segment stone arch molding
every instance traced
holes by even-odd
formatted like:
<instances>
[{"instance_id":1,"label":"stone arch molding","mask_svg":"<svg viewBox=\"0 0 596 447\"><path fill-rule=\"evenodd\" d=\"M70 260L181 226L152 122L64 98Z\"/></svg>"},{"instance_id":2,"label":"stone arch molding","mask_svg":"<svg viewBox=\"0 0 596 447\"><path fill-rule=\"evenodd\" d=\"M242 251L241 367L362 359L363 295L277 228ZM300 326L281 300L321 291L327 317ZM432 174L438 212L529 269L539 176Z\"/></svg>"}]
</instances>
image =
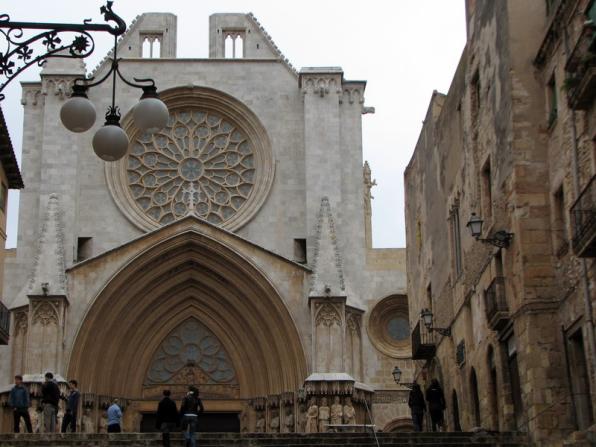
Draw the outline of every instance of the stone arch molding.
<instances>
[{"instance_id":1,"label":"stone arch molding","mask_svg":"<svg viewBox=\"0 0 596 447\"><path fill-rule=\"evenodd\" d=\"M135 128L131 112L123 119L123 126L131 142L127 156L117 162L106 164L105 170L108 187L119 209L131 222L144 231L150 231L189 215L193 215L231 231L241 228L256 214L268 196L273 181L275 164L269 138L263 125L250 109L233 97L217 90L201 87L181 87L160 92L160 97L169 107L170 117L167 127L152 136Z\"/></svg>"},{"instance_id":2,"label":"stone arch molding","mask_svg":"<svg viewBox=\"0 0 596 447\"><path fill-rule=\"evenodd\" d=\"M296 390L307 375L307 362L298 330L282 299L266 276L237 251L208 235L186 229L153 245L133 259L112 278L93 300L80 326L71 351L68 370L69 377L76 377L87 389L100 394L127 396L134 399L145 397L144 390L152 363L165 340L190 321L198 321L204 333L211 335L220 343L224 361L236 372L230 381L237 389L234 397L247 398Z\"/></svg>"}]
</instances>

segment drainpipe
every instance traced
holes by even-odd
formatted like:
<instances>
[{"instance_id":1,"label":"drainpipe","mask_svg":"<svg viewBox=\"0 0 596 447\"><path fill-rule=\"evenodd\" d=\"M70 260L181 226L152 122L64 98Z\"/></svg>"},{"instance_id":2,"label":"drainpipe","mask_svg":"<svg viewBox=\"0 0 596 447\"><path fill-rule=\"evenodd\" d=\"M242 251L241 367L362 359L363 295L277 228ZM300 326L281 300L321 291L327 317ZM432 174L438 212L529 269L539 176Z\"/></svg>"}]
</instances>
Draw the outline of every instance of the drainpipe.
<instances>
[{"instance_id":1,"label":"drainpipe","mask_svg":"<svg viewBox=\"0 0 596 447\"><path fill-rule=\"evenodd\" d=\"M596 372L596 343L594 331L593 311L590 293L590 284L586 259L580 257L581 271L581 287L583 294L586 331L591 363L590 383L592 402L594 402L596 394L596 382L595 378ZM579 151L577 139L576 118L575 110L570 109L571 115L571 130L573 146L572 155L572 166L574 197L576 201L580 194L580 178L578 156ZM563 26L563 34L566 58L570 54L568 29Z\"/></svg>"}]
</instances>

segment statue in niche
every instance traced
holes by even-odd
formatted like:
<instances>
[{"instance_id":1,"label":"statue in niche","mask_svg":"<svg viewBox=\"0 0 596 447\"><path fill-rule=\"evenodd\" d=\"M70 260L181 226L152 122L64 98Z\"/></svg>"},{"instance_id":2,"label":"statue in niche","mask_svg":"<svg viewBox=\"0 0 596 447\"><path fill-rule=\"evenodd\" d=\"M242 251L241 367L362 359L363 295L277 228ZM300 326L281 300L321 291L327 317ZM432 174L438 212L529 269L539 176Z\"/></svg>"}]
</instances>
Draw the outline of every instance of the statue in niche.
<instances>
[{"instance_id":1,"label":"statue in niche","mask_svg":"<svg viewBox=\"0 0 596 447\"><path fill-rule=\"evenodd\" d=\"M31 421L32 427L32 432L35 433L39 433L40 431L41 412L37 410L37 409L34 405L33 407L29 409L29 413Z\"/></svg>"},{"instance_id":2,"label":"statue in niche","mask_svg":"<svg viewBox=\"0 0 596 447\"><path fill-rule=\"evenodd\" d=\"M91 409L87 408L85 408L83 412L83 414L81 424L81 429L83 433L92 433L95 431L94 426L92 419L91 413Z\"/></svg>"},{"instance_id":3,"label":"statue in niche","mask_svg":"<svg viewBox=\"0 0 596 447\"><path fill-rule=\"evenodd\" d=\"M305 433L318 433L318 422L319 410L316 404L316 400L312 397L310 404L306 413L306 422Z\"/></svg>"},{"instance_id":4,"label":"statue in niche","mask_svg":"<svg viewBox=\"0 0 596 447\"><path fill-rule=\"evenodd\" d=\"M297 431L300 432L305 432L306 428L306 405L304 404L300 404L298 412L298 424Z\"/></svg>"},{"instance_id":5,"label":"statue in niche","mask_svg":"<svg viewBox=\"0 0 596 447\"><path fill-rule=\"evenodd\" d=\"M279 411L277 410L273 410L272 415L272 417L270 423L270 432L277 433L279 432L280 426L280 422Z\"/></svg>"},{"instance_id":6,"label":"statue in niche","mask_svg":"<svg viewBox=\"0 0 596 447\"><path fill-rule=\"evenodd\" d=\"M103 411L100 418L98 430L99 433L107 433L107 412L105 411Z\"/></svg>"},{"instance_id":7,"label":"statue in niche","mask_svg":"<svg viewBox=\"0 0 596 447\"><path fill-rule=\"evenodd\" d=\"M293 412L293 409L291 405L288 405L285 410L284 428L284 432L286 433L290 433L294 432L295 420Z\"/></svg>"},{"instance_id":8,"label":"statue in niche","mask_svg":"<svg viewBox=\"0 0 596 447\"><path fill-rule=\"evenodd\" d=\"M354 424L356 423L356 419L355 417L356 413L354 408L350 397L347 397L346 400L345 404L343 408L343 412L344 424Z\"/></svg>"},{"instance_id":9,"label":"statue in niche","mask_svg":"<svg viewBox=\"0 0 596 447\"><path fill-rule=\"evenodd\" d=\"M334 398L334 402L331 407L331 414L330 423L333 425L338 424L342 424L343 422L343 408L339 396L335 396Z\"/></svg>"},{"instance_id":10,"label":"statue in niche","mask_svg":"<svg viewBox=\"0 0 596 447\"><path fill-rule=\"evenodd\" d=\"M263 411L259 411L257 414L257 419L255 431L257 433L265 433L266 423Z\"/></svg>"},{"instance_id":11,"label":"statue in niche","mask_svg":"<svg viewBox=\"0 0 596 447\"><path fill-rule=\"evenodd\" d=\"M319 408L319 413L318 417L319 421L319 432L322 433L327 432L330 419L330 409L327 404L327 399L322 397L321 405Z\"/></svg>"}]
</instances>

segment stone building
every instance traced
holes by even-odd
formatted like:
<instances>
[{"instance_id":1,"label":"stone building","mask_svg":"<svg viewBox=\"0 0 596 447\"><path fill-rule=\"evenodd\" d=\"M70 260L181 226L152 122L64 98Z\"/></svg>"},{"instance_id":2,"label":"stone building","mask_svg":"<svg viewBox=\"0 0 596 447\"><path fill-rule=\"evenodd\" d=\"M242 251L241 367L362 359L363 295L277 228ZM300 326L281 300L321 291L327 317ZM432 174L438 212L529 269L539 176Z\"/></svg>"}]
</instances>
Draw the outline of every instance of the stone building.
<instances>
[{"instance_id":1,"label":"stone building","mask_svg":"<svg viewBox=\"0 0 596 447\"><path fill-rule=\"evenodd\" d=\"M306 408L312 404L332 406L337 396L342 405L354 404L357 423L368 421L367 405L380 428L399 429L410 422L404 392L392 382L391 371L396 364L411 374L404 249L372 249L370 228L371 172L362 159L362 115L373 110L364 106L365 81L347 81L340 67L294 69L252 14L214 14L209 21L209 59L176 58L176 16L151 12L138 17L118 43L121 71L128 77L153 77L171 114L167 127L152 136L134 128L130 111L140 93L119 82L116 96L131 143L128 155L119 162L103 163L91 150L92 132L71 134L59 122L59 112L75 78L87 74L99 78L110 68L107 59L89 74L79 61L52 59L43 68L40 81L23 83L22 102L24 106L23 168L27 188L21 193L17 255L7 263L5 295L13 320L10 346L1 349L0 376L4 400L13 374L22 372L36 398L41 374L50 369L59 379L76 378L83 393L83 430L104 430L103 410L112 395L121 397L125 407L125 430L153 429L156 403L166 387L179 400L190 383L200 385L212 431L304 430ZM98 112L107 108L112 84L108 82L89 91Z\"/></svg>"},{"instance_id":2,"label":"stone building","mask_svg":"<svg viewBox=\"0 0 596 447\"><path fill-rule=\"evenodd\" d=\"M595 10L594 1L470 1L466 1L467 43L447 95L434 91L417 145L405 174L408 285L413 352L422 379L438 378L445 388L448 428L469 430L475 427L504 431L525 430L541 445L560 445L562 439L593 426L596 393L593 319L596 223L596 115L594 111L595 75ZM484 223L477 241L467 225L474 213ZM429 309L433 316L431 328L451 331L430 330L421 318L422 309Z\"/></svg>"},{"instance_id":3,"label":"stone building","mask_svg":"<svg viewBox=\"0 0 596 447\"><path fill-rule=\"evenodd\" d=\"M5 250L6 236L7 208L8 189L19 189L23 188L23 183L20 172L4 117L2 109L0 109L0 344L7 345L9 337L10 317L9 311L3 303L2 297L3 281L2 281L5 258L12 256L15 252Z\"/></svg>"}]
</instances>

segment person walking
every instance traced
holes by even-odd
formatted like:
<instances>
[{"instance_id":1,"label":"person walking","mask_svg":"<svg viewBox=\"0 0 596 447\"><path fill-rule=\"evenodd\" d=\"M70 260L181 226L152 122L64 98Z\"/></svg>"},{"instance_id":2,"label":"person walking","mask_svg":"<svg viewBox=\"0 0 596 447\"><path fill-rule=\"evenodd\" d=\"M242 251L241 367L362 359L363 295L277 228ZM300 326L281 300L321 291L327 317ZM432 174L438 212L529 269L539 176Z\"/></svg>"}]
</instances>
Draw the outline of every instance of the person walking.
<instances>
[{"instance_id":1,"label":"person walking","mask_svg":"<svg viewBox=\"0 0 596 447\"><path fill-rule=\"evenodd\" d=\"M108 408L107 413L107 433L121 433L122 429L121 428L122 410L118 404L119 400L117 398L112 401L112 405Z\"/></svg>"},{"instance_id":2,"label":"person walking","mask_svg":"<svg viewBox=\"0 0 596 447\"><path fill-rule=\"evenodd\" d=\"M170 390L163 390L163 396L164 396L158 405L156 426L162 433L162 442L164 447L170 447L170 433L175 430L179 419L176 403L170 398L171 394Z\"/></svg>"},{"instance_id":3,"label":"person walking","mask_svg":"<svg viewBox=\"0 0 596 447\"><path fill-rule=\"evenodd\" d=\"M80 393L78 389L78 382L75 380L71 380L67 383L70 391L68 397L62 399L66 400L66 411L62 422L61 431L62 433L66 433L70 425L70 432L76 432L77 424L77 419L80 397Z\"/></svg>"},{"instance_id":4,"label":"person walking","mask_svg":"<svg viewBox=\"0 0 596 447\"><path fill-rule=\"evenodd\" d=\"M14 433L20 433L20 418L24 419L26 428L28 433L32 433L32 425L29 413L30 401L29 391L28 390L23 383L23 379L21 375L15 375L15 385L11 390L9 396L8 405L13 409L14 425Z\"/></svg>"},{"instance_id":5,"label":"person walking","mask_svg":"<svg viewBox=\"0 0 596 447\"><path fill-rule=\"evenodd\" d=\"M44 376L45 380L41 387L43 416L43 427L45 433L54 433L56 430L57 412L60 398L60 393L59 388L51 372L47 372Z\"/></svg>"},{"instance_id":6,"label":"person walking","mask_svg":"<svg viewBox=\"0 0 596 447\"><path fill-rule=\"evenodd\" d=\"M430 387L426 391L426 400L428 403L428 408L430 413L433 433L442 429L444 421L443 417L443 413L446 408L446 405L443 391L437 379L432 379Z\"/></svg>"},{"instance_id":7,"label":"person walking","mask_svg":"<svg viewBox=\"0 0 596 447\"><path fill-rule=\"evenodd\" d=\"M203 404L199 396L199 390L193 386L189 386L189 390L187 394L184 398L181 404L180 413L182 418L182 422L181 424L186 442L186 447L196 447L195 433L197 429L198 415L204 412Z\"/></svg>"},{"instance_id":8,"label":"person walking","mask_svg":"<svg viewBox=\"0 0 596 447\"><path fill-rule=\"evenodd\" d=\"M419 384L414 383L412 388L409 394L408 404L411 410L412 420L414 427L414 431L418 432L422 432L423 419L426 406L423 393Z\"/></svg>"}]
</instances>

